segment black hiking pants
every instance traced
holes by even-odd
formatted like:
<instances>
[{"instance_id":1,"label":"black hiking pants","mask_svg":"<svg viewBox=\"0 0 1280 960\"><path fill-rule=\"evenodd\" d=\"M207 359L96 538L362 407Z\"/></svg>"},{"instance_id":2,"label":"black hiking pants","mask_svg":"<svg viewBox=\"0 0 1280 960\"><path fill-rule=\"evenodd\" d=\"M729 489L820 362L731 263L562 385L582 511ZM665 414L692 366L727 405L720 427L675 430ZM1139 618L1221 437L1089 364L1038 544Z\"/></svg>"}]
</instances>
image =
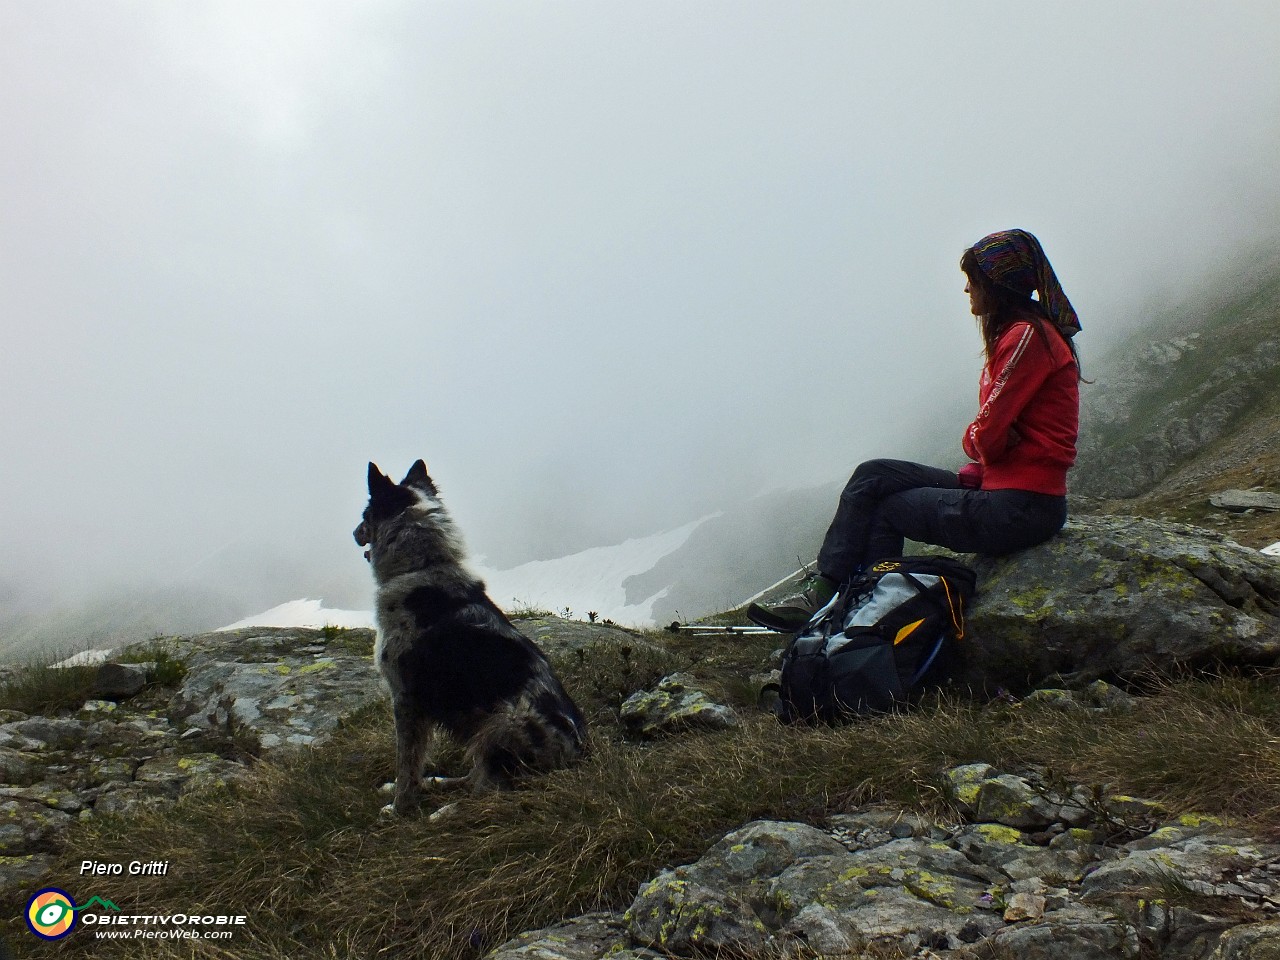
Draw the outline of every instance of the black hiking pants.
<instances>
[{"instance_id":1,"label":"black hiking pants","mask_svg":"<svg viewBox=\"0 0 1280 960\"><path fill-rule=\"evenodd\" d=\"M839 584L882 558L901 555L905 539L943 546L959 552L1001 554L1033 546L1047 540L1064 525L1067 513L1066 497L1016 490L980 490L962 487L955 472L906 461L879 459L860 464L841 494L837 510L816 561L820 573Z\"/></svg>"}]
</instances>

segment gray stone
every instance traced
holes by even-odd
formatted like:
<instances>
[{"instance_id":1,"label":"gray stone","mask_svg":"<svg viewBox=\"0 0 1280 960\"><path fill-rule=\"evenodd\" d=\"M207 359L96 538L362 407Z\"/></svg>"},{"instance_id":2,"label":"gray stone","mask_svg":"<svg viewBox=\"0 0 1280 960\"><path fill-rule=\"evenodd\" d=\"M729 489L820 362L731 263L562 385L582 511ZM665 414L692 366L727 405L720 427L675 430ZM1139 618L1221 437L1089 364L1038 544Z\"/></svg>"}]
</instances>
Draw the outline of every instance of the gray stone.
<instances>
[{"instance_id":1,"label":"gray stone","mask_svg":"<svg viewBox=\"0 0 1280 960\"><path fill-rule=\"evenodd\" d=\"M1063 812L1061 798L1052 798L1044 791L1036 788L1025 778L1007 774L984 780L979 789L976 816L977 820L987 823L996 823L1011 827L1038 829L1046 827L1060 820Z\"/></svg>"},{"instance_id":2,"label":"gray stone","mask_svg":"<svg viewBox=\"0 0 1280 960\"><path fill-rule=\"evenodd\" d=\"M34 888L35 882L45 875L53 864L52 855L32 853L23 855L9 856L0 856L0 895L6 896L17 895Z\"/></svg>"},{"instance_id":3,"label":"gray stone","mask_svg":"<svg viewBox=\"0 0 1280 960\"><path fill-rule=\"evenodd\" d=\"M35 782L41 775L41 769L37 759L33 754L6 747L0 746L0 782L15 785L28 785Z\"/></svg>"},{"instance_id":4,"label":"gray stone","mask_svg":"<svg viewBox=\"0 0 1280 960\"><path fill-rule=\"evenodd\" d=\"M845 848L828 833L806 824L781 821L755 821L728 834L715 844L696 863L685 868L691 877L702 883L721 886L742 885L777 875L796 861L817 856L845 854Z\"/></svg>"},{"instance_id":5,"label":"gray stone","mask_svg":"<svg viewBox=\"0 0 1280 960\"><path fill-rule=\"evenodd\" d=\"M1117 687L1102 680L1096 680L1087 687L1083 694L1086 701L1095 708L1106 710L1125 711L1132 709L1137 702L1137 698Z\"/></svg>"},{"instance_id":6,"label":"gray stone","mask_svg":"<svg viewBox=\"0 0 1280 960\"><path fill-rule=\"evenodd\" d=\"M1259 865L1280 859L1280 846L1259 844L1229 833L1209 833L1173 841L1167 845L1146 849L1131 849L1127 856L1100 866L1086 877L1081 885L1082 893L1088 896L1133 890L1158 889L1171 883L1205 896L1239 897L1253 892L1228 879Z\"/></svg>"},{"instance_id":7,"label":"gray stone","mask_svg":"<svg viewBox=\"0 0 1280 960\"><path fill-rule=\"evenodd\" d=\"M10 857L45 852L49 848L53 837L60 833L72 820L72 816L39 803L26 800L9 798L0 800L0 856Z\"/></svg>"},{"instance_id":8,"label":"gray stone","mask_svg":"<svg viewBox=\"0 0 1280 960\"><path fill-rule=\"evenodd\" d=\"M123 700L137 695L145 687L147 680L148 665L143 663L125 663L107 662L99 667L94 679L93 692L96 697L109 700Z\"/></svg>"},{"instance_id":9,"label":"gray stone","mask_svg":"<svg viewBox=\"0 0 1280 960\"><path fill-rule=\"evenodd\" d=\"M1079 685L1112 674L1126 679L1217 662L1236 664L1275 664L1280 656L1280 562L1211 533L1183 525L1126 517L1079 517L1045 544L1004 557L972 557L980 587L968 611L967 662L960 679L975 685L1024 692L1060 675Z\"/></svg>"},{"instance_id":10,"label":"gray stone","mask_svg":"<svg viewBox=\"0 0 1280 960\"><path fill-rule=\"evenodd\" d=\"M127 783L132 782L135 772L139 765L139 761L130 757L118 757L95 761L90 765L86 781L89 787L96 787L111 783Z\"/></svg>"},{"instance_id":11,"label":"gray stone","mask_svg":"<svg viewBox=\"0 0 1280 960\"><path fill-rule=\"evenodd\" d=\"M661 736L693 729L722 730L736 727L739 721L734 711L729 707L716 703L695 686L696 680L683 674L673 674L662 679L654 690L636 692L623 703L620 712L620 720L630 732L647 737Z\"/></svg>"},{"instance_id":12,"label":"gray stone","mask_svg":"<svg viewBox=\"0 0 1280 960\"><path fill-rule=\"evenodd\" d=\"M1083 875L1086 865L1094 859L1089 853L1048 848L1027 843L1025 835L1014 828L995 823L982 823L965 828L955 839L956 848L973 862L991 867L1012 881L1023 881L1035 878L1054 881L1078 882Z\"/></svg>"},{"instance_id":13,"label":"gray stone","mask_svg":"<svg viewBox=\"0 0 1280 960\"><path fill-rule=\"evenodd\" d=\"M86 732L86 725L76 719L35 716L23 721L6 725L6 729L11 731L46 749L62 750L76 747L83 742Z\"/></svg>"},{"instance_id":14,"label":"gray stone","mask_svg":"<svg viewBox=\"0 0 1280 960\"><path fill-rule=\"evenodd\" d=\"M364 635L368 631L345 631L343 638L327 646L328 654L302 653L302 649L313 649L322 631L266 628L226 632L179 639L177 649L187 664L187 675L171 702L173 713L191 725L217 732L251 737L264 750L313 745L325 741L343 717L387 695L371 657L347 649L361 646L345 634Z\"/></svg>"},{"instance_id":15,"label":"gray stone","mask_svg":"<svg viewBox=\"0 0 1280 960\"><path fill-rule=\"evenodd\" d=\"M177 784L166 783L162 784L128 784L117 789L102 793L95 802L93 808L94 814L128 815L140 810L155 809L169 805L176 799L178 792Z\"/></svg>"},{"instance_id":16,"label":"gray stone","mask_svg":"<svg viewBox=\"0 0 1280 960\"><path fill-rule=\"evenodd\" d=\"M1023 704L1039 705L1067 712L1084 712L1088 710L1088 706L1080 701L1072 691L1052 688L1044 688L1031 691L1023 700Z\"/></svg>"},{"instance_id":17,"label":"gray stone","mask_svg":"<svg viewBox=\"0 0 1280 960\"><path fill-rule=\"evenodd\" d=\"M625 915L630 935L640 943L668 954L735 952L747 953L763 949L770 938L769 931L751 907L731 892L713 889L692 881L679 870L663 873L643 886Z\"/></svg>"},{"instance_id":18,"label":"gray stone","mask_svg":"<svg viewBox=\"0 0 1280 960\"><path fill-rule=\"evenodd\" d=\"M779 940L802 944L810 951L821 956L853 954L861 950L866 942L855 926L853 921L825 904L809 903L780 930Z\"/></svg>"},{"instance_id":19,"label":"gray stone","mask_svg":"<svg viewBox=\"0 0 1280 960\"><path fill-rule=\"evenodd\" d=\"M243 765L216 755L206 754L172 755L146 761L137 768L134 779L138 784L156 784L166 786L182 794L196 790L225 785L228 781L242 777L245 769Z\"/></svg>"},{"instance_id":20,"label":"gray stone","mask_svg":"<svg viewBox=\"0 0 1280 960\"><path fill-rule=\"evenodd\" d=\"M0 798L18 799L40 804L44 806L70 814L77 814L87 806L77 792L46 781L39 784L25 787L0 787Z\"/></svg>"},{"instance_id":21,"label":"gray stone","mask_svg":"<svg viewBox=\"0 0 1280 960\"><path fill-rule=\"evenodd\" d=\"M1042 895L1024 892L1016 892L1009 897L1003 915L1004 922L1009 923L1030 920L1038 920L1044 916L1046 908L1046 898Z\"/></svg>"},{"instance_id":22,"label":"gray stone","mask_svg":"<svg viewBox=\"0 0 1280 960\"><path fill-rule=\"evenodd\" d=\"M851 814L834 814L829 820L830 834L848 850L866 849L886 843L892 840L913 837L929 837L940 839L946 835L945 831L929 820L909 812L887 807L870 806Z\"/></svg>"},{"instance_id":23,"label":"gray stone","mask_svg":"<svg viewBox=\"0 0 1280 960\"><path fill-rule=\"evenodd\" d=\"M1211 505L1217 508L1233 512L1242 512L1247 510L1280 511L1280 494L1251 490L1227 490L1210 496L1209 501Z\"/></svg>"},{"instance_id":24,"label":"gray stone","mask_svg":"<svg viewBox=\"0 0 1280 960\"><path fill-rule=\"evenodd\" d=\"M513 622L524 635L535 642L550 657L555 658L603 644L620 648L629 647L635 650L650 652L662 652L662 648L652 643L636 632L614 625L598 623L592 624L555 617L539 618L513 618Z\"/></svg>"},{"instance_id":25,"label":"gray stone","mask_svg":"<svg viewBox=\"0 0 1280 960\"><path fill-rule=\"evenodd\" d=\"M1221 938L1211 960L1280 960L1280 923L1271 922L1245 925L1226 931Z\"/></svg>"},{"instance_id":26,"label":"gray stone","mask_svg":"<svg viewBox=\"0 0 1280 960\"><path fill-rule=\"evenodd\" d=\"M621 915L612 913L592 913L575 918L564 923L521 934L492 951L487 960L602 960L606 958L622 960L659 960L660 954L644 948L632 949L626 923Z\"/></svg>"},{"instance_id":27,"label":"gray stone","mask_svg":"<svg viewBox=\"0 0 1280 960\"><path fill-rule=\"evenodd\" d=\"M1140 899L1136 915L1139 933L1144 942L1151 944L1160 957L1172 960L1202 960L1209 957L1223 934L1237 923L1237 919L1207 915L1158 899Z\"/></svg>"},{"instance_id":28,"label":"gray stone","mask_svg":"<svg viewBox=\"0 0 1280 960\"><path fill-rule=\"evenodd\" d=\"M1037 960L1136 960L1140 956L1141 946L1137 931L1118 917L1092 908L1075 906L1065 910L1050 912L1037 921L1007 926L994 932L986 943L957 952L955 960L973 960L991 955L993 948L1006 950L1008 955Z\"/></svg>"},{"instance_id":29,"label":"gray stone","mask_svg":"<svg viewBox=\"0 0 1280 960\"><path fill-rule=\"evenodd\" d=\"M972 815L976 811L982 784L999 774L991 765L984 763L973 763L946 770L944 775L951 788L951 796L963 813Z\"/></svg>"}]
</instances>

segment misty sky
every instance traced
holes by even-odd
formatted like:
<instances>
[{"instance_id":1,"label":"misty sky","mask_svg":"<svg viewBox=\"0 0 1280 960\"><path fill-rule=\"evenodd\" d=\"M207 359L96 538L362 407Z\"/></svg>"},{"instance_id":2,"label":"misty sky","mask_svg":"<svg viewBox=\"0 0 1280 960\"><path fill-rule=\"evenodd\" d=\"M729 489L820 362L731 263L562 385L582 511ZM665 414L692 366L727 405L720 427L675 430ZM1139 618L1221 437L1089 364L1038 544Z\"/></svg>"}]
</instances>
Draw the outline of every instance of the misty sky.
<instances>
[{"instance_id":1,"label":"misty sky","mask_svg":"<svg viewBox=\"0 0 1280 960\"><path fill-rule=\"evenodd\" d=\"M367 460L398 476L424 456L476 553L507 564L675 526L727 502L777 486L834 479L940 417L961 417L975 400L980 351L957 264L961 251L984 234L1016 225L1038 233L1084 323L1084 359L1151 306L1179 296L1219 263L1280 233L1280 4L1260 2L786 3L594 0L423 2L0 0L0 308L5 334L0 353L0 599L31 589L66 597L112 581L198 578L224 555L259 551L264 568L311 565L363 585L369 575L349 535L363 505Z\"/></svg>"}]
</instances>

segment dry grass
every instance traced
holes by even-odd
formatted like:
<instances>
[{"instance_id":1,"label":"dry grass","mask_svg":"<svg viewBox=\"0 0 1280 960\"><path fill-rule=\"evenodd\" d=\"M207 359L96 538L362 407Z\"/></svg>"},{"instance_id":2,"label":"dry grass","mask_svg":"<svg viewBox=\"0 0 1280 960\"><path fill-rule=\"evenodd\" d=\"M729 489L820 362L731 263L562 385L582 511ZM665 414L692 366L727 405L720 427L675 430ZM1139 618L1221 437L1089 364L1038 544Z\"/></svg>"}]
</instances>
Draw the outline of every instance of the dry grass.
<instances>
[{"instance_id":1,"label":"dry grass","mask_svg":"<svg viewBox=\"0 0 1280 960\"><path fill-rule=\"evenodd\" d=\"M0 709L16 710L26 714L51 714L61 710L78 708L89 698L98 670L98 666L76 666L56 668L45 662L29 664L12 678L0 685Z\"/></svg>"},{"instance_id":2,"label":"dry grass","mask_svg":"<svg viewBox=\"0 0 1280 960\"><path fill-rule=\"evenodd\" d=\"M325 747L259 766L249 783L182 801L177 808L128 819L102 818L77 828L52 879L86 895L102 892L131 910L244 912L251 920L230 948L151 941L148 957L475 957L516 933L592 909L626 907L639 884L664 867L693 860L725 832L757 817L817 821L874 798L948 817L942 770L951 765L982 760L1007 769L1037 765L1089 785L1100 785L1162 801L1173 811L1196 810L1268 825L1280 817L1280 704L1273 677L1179 683L1158 690L1131 712L1098 717L1035 706L938 702L910 714L835 729L788 729L755 714L735 733L684 737L651 745L629 744L602 729L590 760L511 794L464 798L458 816L442 823L382 820L376 788L391 767L390 725L384 710L368 711ZM169 876L86 883L74 875L84 856L124 862L140 857L170 860ZM77 935L60 944L35 946L33 955L132 956L128 949Z\"/></svg>"}]
</instances>

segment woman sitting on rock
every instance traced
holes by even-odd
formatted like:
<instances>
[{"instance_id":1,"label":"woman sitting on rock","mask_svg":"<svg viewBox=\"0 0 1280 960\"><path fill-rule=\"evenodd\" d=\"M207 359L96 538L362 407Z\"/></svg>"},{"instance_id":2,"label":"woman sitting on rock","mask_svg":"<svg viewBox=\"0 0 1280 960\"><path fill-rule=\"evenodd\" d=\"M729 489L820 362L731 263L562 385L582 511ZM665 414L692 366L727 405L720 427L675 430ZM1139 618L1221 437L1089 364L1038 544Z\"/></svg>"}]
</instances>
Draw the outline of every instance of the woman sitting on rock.
<instances>
[{"instance_id":1,"label":"woman sitting on rock","mask_svg":"<svg viewBox=\"0 0 1280 960\"><path fill-rule=\"evenodd\" d=\"M883 558L900 555L905 538L965 552L1001 554L1043 543L1066 522L1066 474L1076 458L1080 369L1072 339L1081 325L1037 239L1025 230L1009 230L987 236L965 252L959 265L967 278L965 289L982 335L986 360L979 385L979 412L962 437L962 448L972 461L956 472L905 461L877 459L860 464L845 488L817 559L817 571L798 594L771 608L752 604L747 614L755 623L784 632L799 631L847 579Z\"/></svg>"}]
</instances>

